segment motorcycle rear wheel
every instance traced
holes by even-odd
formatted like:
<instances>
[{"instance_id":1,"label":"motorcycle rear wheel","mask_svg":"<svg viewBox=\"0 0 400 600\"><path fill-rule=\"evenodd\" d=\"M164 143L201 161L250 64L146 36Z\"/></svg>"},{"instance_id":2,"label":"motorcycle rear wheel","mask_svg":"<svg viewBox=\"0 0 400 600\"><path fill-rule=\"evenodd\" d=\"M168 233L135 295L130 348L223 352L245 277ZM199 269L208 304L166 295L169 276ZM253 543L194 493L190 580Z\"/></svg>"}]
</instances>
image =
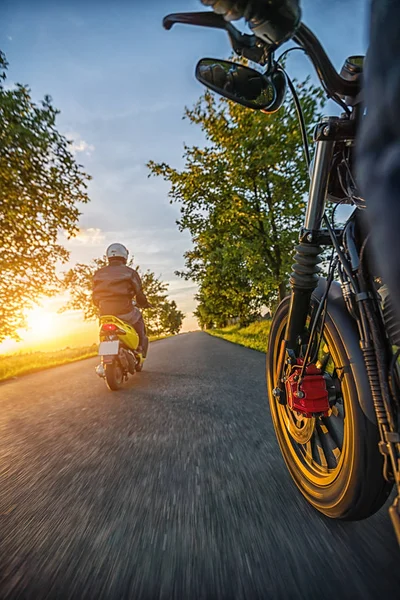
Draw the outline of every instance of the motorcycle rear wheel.
<instances>
[{"instance_id":1,"label":"motorcycle rear wheel","mask_svg":"<svg viewBox=\"0 0 400 600\"><path fill-rule=\"evenodd\" d=\"M328 312L324 327L320 353L325 354L319 358L326 364L326 369L338 389L337 399L329 416L309 419L295 413L286 405L281 405L272 392L276 382L276 372L280 345L284 335L289 312L289 297L279 305L272 323L267 354L267 383L270 409L275 431L283 457L292 478L305 499L316 509L330 518L357 520L367 518L378 510L388 498L392 485L387 483L383 476L383 458L378 449L379 435L377 426L367 419L360 407L354 369L365 369L364 363L349 361L342 338L344 331L340 332Z\"/></svg>"},{"instance_id":2,"label":"motorcycle rear wheel","mask_svg":"<svg viewBox=\"0 0 400 600\"><path fill-rule=\"evenodd\" d=\"M107 387L112 391L116 391L120 389L123 383L124 378L123 375L123 371L121 365L115 360L111 363L105 365L105 376Z\"/></svg>"}]
</instances>

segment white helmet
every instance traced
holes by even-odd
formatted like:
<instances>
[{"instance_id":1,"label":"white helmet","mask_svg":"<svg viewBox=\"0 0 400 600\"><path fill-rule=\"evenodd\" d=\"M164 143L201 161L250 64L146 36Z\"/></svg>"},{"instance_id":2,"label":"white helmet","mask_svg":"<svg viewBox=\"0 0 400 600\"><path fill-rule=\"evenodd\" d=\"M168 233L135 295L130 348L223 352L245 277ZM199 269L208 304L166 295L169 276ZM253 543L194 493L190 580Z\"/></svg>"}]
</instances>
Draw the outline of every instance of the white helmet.
<instances>
[{"instance_id":1,"label":"white helmet","mask_svg":"<svg viewBox=\"0 0 400 600\"><path fill-rule=\"evenodd\" d=\"M106 255L108 259L117 258L121 258L127 261L129 254L129 252L125 246L121 244L117 243L113 243L108 247L106 251Z\"/></svg>"}]
</instances>

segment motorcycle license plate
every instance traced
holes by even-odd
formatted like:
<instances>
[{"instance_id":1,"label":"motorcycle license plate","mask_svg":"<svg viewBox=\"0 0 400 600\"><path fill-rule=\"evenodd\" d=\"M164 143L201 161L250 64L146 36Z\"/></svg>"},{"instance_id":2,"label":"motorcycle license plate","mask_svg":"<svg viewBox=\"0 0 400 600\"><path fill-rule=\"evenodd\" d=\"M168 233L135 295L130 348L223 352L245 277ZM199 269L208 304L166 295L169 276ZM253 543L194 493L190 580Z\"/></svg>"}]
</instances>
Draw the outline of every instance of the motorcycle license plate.
<instances>
[{"instance_id":1,"label":"motorcycle license plate","mask_svg":"<svg viewBox=\"0 0 400 600\"><path fill-rule=\"evenodd\" d=\"M99 346L98 354L103 356L118 355L119 349L119 341L117 340L115 341L105 341L100 343Z\"/></svg>"}]
</instances>

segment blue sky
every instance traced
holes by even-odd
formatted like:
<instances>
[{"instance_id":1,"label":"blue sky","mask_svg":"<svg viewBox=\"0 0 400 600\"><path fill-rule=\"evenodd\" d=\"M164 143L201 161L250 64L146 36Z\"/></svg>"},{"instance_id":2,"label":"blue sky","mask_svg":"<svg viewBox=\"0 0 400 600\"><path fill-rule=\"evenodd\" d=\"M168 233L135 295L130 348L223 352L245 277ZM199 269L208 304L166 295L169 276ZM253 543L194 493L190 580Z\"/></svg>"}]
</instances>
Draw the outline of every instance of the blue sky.
<instances>
[{"instance_id":1,"label":"blue sky","mask_svg":"<svg viewBox=\"0 0 400 600\"><path fill-rule=\"evenodd\" d=\"M182 118L184 105L193 105L203 90L194 77L194 68L198 59L204 56L229 57L230 48L227 36L221 31L177 25L167 33L161 26L163 16L170 12L203 10L198 0L146 0L86 1L2 0L0 31L0 46L10 62L9 80L30 84L35 100L50 94L56 107L61 110L58 122L59 129L75 139L75 155L93 177L89 190L92 202L84 208L80 224L82 231L77 240L68 243L72 262L85 261L102 254L106 246L115 240L125 243L143 268L150 268L170 284L170 295L187 315L186 329L194 325L192 317L194 286L175 277L174 271L183 267L183 252L191 245L188 235L179 233L175 223L179 207L169 204L167 185L160 180L147 178L146 162L150 159L167 162L176 167L182 166L183 144L202 144L201 133ZM348 54L364 53L366 45L366 2L362 0L303 0L303 20L320 38L337 69ZM300 78L312 72L312 66L305 57L295 52L288 62L288 72Z\"/></svg>"}]
</instances>

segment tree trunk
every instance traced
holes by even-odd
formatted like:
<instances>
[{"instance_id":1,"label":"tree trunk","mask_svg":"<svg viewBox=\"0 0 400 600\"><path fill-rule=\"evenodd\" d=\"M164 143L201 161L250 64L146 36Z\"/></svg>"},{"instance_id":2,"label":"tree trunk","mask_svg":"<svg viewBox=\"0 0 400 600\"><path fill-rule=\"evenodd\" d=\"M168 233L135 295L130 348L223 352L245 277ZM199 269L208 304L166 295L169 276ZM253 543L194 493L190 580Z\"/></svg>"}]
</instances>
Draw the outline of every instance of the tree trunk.
<instances>
[{"instance_id":1,"label":"tree trunk","mask_svg":"<svg viewBox=\"0 0 400 600\"><path fill-rule=\"evenodd\" d=\"M286 297L288 292L287 289L287 283L288 282L284 281L280 283L278 288L279 292L279 302L280 302Z\"/></svg>"}]
</instances>

